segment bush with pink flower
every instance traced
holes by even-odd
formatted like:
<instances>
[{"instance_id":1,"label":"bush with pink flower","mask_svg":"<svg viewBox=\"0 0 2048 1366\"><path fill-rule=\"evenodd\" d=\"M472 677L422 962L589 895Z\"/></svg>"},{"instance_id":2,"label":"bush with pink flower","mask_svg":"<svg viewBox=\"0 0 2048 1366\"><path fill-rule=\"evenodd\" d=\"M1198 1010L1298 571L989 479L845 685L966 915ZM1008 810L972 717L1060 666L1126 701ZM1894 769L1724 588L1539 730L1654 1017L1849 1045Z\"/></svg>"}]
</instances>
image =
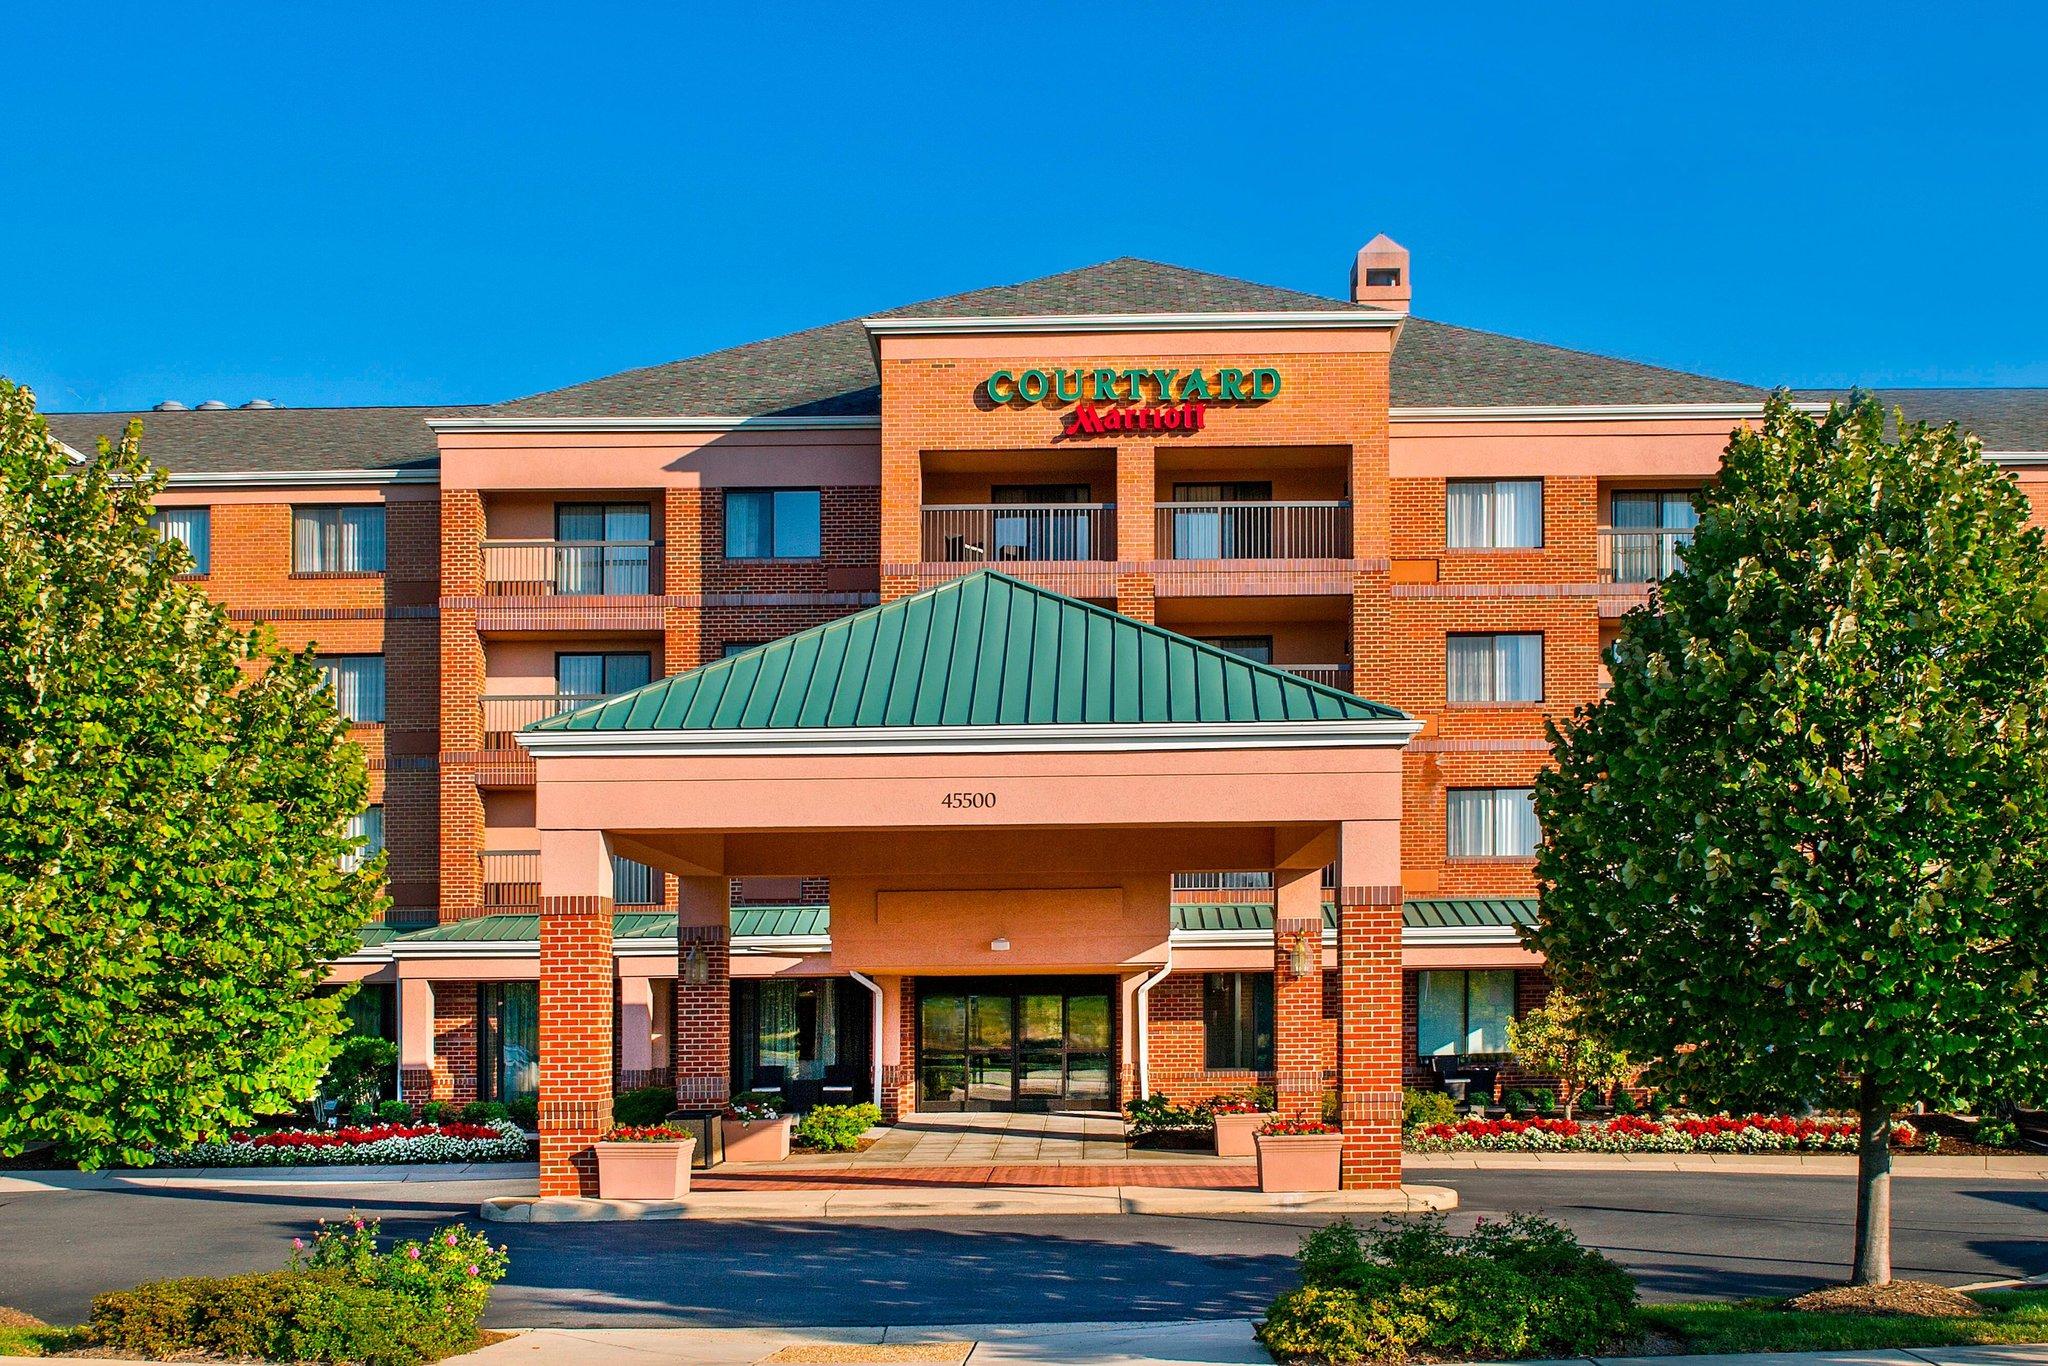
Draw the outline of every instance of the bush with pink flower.
<instances>
[{"instance_id":1,"label":"bush with pink flower","mask_svg":"<svg viewBox=\"0 0 2048 1366\"><path fill-rule=\"evenodd\" d=\"M1531 1118L1472 1119L1421 1126L1410 1133L1406 1142L1411 1151L1430 1153L1485 1151L1548 1152L1681 1153L1855 1152L1858 1139L1858 1120L1852 1116L1801 1117L1758 1114L1735 1116L1720 1114L1708 1116L1677 1116L1659 1120L1624 1114L1604 1121ZM1916 1146L1920 1137L1910 1125L1895 1122L1892 1135L1895 1146Z\"/></svg>"}]
</instances>

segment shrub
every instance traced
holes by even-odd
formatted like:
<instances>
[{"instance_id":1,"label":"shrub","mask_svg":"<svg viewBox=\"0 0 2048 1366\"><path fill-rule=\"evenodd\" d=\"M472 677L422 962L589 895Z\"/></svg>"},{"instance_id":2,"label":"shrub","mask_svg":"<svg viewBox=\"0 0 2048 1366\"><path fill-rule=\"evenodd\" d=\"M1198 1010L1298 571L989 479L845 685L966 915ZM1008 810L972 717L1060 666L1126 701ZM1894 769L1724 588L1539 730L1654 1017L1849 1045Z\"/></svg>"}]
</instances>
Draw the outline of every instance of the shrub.
<instances>
[{"instance_id":1,"label":"shrub","mask_svg":"<svg viewBox=\"0 0 2048 1366\"><path fill-rule=\"evenodd\" d=\"M520 1095L507 1101L506 1106L510 1120L524 1130L533 1131L537 1128L538 1098L534 1095Z\"/></svg>"},{"instance_id":2,"label":"shrub","mask_svg":"<svg viewBox=\"0 0 2048 1366\"><path fill-rule=\"evenodd\" d=\"M1531 1110L1536 1115L1547 1115L1553 1112L1557 1106L1556 1092L1547 1088L1535 1088L1530 1092Z\"/></svg>"},{"instance_id":3,"label":"shrub","mask_svg":"<svg viewBox=\"0 0 2048 1366\"><path fill-rule=\"evenodd\" d=\"M346 1116L347 1124L358 1127L366 1127L376 1122L376 1107L371 1104L358 1104L351 1107Z\"/></svg>"},{"instance_id":4,"label":"shrub","mask_svg":"<svg viewBox=\"0 0 2048 1366\"><path fill-rule=\"evenodd\" d=\"M1404 1093L1404 1130L1411 1131L1431 1125L1454 1123L1457 1118L1456 1106L1447 1093L1439 1091L1427 1091L1416 1088L1405 1088Z\"/></svg>"},{"instance_id":5,"label":"shrub","mask_svg":"<svg viewBox=\"0 0 2048 1366\"><path fill-rule=\"evenodd\" d=\"M882 1121L881 1110L870 1102L852 1105L817 1106L804 1116L792 1130L792 1140L798 1146L819 1151L856 1151L865 1132Z\"/></svg>"},{"instance_id":6,"label":"shrub","mask_svg":"<svg viewBox=\"0 0 2048 1366\"><path fill-rule=\"evenodd\" d=\"M460 1121L470 1124L482 1124L497 1120L505 1120L509 1118L508 1107L499 1101L471 1101L464 1105L460 1112Z\"/></svg>"},{"instance_id":7,"label":"shrub","mask_svg":"<svg viewBox=\"0 0 2048 1366\"><path fill-rule=\"evenodd\" d=\"M414 1116L411 1107L405 1102L393 1099L380 1102L376 1107L376 1115L379 1120L391 1123L402 1123L412 1120Z\"/></svg>"},{"instance_id":8,"label":"shrub","mask_svg":"<svg viewBox=\"0 0 2048 1366\"><path fill-rule=\"evenodd\" d=\"M1457 1359L1594 1355L1637 1335L1634 1285L1624 1271L1598 1253L1581 1247L1567 1228L1538 1218L1518 1215L1500 1223L1482 1223L1467 1237L1451 1236L1440 1215L1385 1223L1364 1233L1344 1220L1304 1237L1300 1255L1303 1289L1279 1298L1257 1330L1260 1342L1277 1357L1325 1362L1400 1361L1416 1355Z\"/></svg>"},{"instance_id":9,"label":"shrub","mask_svg":"<svg viewBox=\"0 0 2048 1366\"><path fill-rule=\"evenodd\" d=\"M1507 1091L1504 1095L1502 1102L1504 1110L1509 1117L1516 1117L1529 1113L1532 1107L1532 1101L1529 1093L1524 1090L1516 1089Z\"/></svg>"},{"instance_id":10,"label":"shrub","mask_svg":"<svg viewBox=\"0 0 2048 1366\"><path fill-rule=\"evenodd\" d=\"M1213 1127L1212 1117L1205 1106L1176 1104L1161 1093L1133 1101L1126 1107L1127 1127L1132 1138L1159 1132L1195 1132Z\"/></svg>"},{"instance_id":11,"label":"shrub","mask_svg":"<svg viewBox=\"0 0 2048 1366\"><path fill-rule=\"evenodd\" d=\"M628 1126L647 1126L660 1124L677 1107L676 1096L670 1088L661 1086L649 1086L630 1089L614 1097L613 1114L615 1123Z\"/></svg>"},{"instance_id":12,"label":"shrub","mask_svg":"<svg viewBox=\"0 0 2048 1366\"><path fill-rule=\"evenodd\" d=\"M226 1277L199 1277L153 1283L97 1297L81 1337L84 1346L154 1358L205 1353L227 1357L290 1361L361 1362L368 1366L405 1366L474 1348L490 1285L505 1273L505 1256L479 1236L454 1226L379 1253L376 1225L353 1219L346 1228L321 1227L309 1252L295 1251L291 1270Z\"/></svg>"},{"instance_id":13,"label":"shrub","mask_svg":"<svg viewBox=\"0 0 2048 1366\"><path fill-rule=\"evenodd\" d=\"M1632 1092L1625 1085L1616 1089L1612 1107L1613 1113L1618 1116L1638 1114L1639 1106Z\"/></svg>"},{"instance_id":14,"label":"shrub","mask_svg":"<svg viewBox=\"0 0 2048 1366\"><path fill-rule=\"evenodd\" d=\"M350 1034L343 1039L321 1085L322 1095L337 1102L338 1108L351 1109L359 1105L374 1105L389 1089L396 1070L398 1055L395 1043L372 1035Z\"/></svg>"},{"instance_id":15,"label":"shrub","mask_svg":"<svg viewBox=\"0 0 2048 1366\"><path fill-rule=\"evenodd\" d=\"M1217 1114L1273 1112L1276 1107L1276 1093L1272 1087L1251 1087L1238 1092L1213 1096L1203 1107L1212 1117Z\"/></svg>"},{"instance_id":16,"label":"shrub","mask_svg":"<svg viewBox=\"0 0 2048 1366\"><path fill-rule=\"evenodd\" d=\"M449 1101L431 1100L420 1106L419 1117L422 1123L438 1125L455 1121L458 1115L456 1108Z\"/></svg>"}]
</instances>

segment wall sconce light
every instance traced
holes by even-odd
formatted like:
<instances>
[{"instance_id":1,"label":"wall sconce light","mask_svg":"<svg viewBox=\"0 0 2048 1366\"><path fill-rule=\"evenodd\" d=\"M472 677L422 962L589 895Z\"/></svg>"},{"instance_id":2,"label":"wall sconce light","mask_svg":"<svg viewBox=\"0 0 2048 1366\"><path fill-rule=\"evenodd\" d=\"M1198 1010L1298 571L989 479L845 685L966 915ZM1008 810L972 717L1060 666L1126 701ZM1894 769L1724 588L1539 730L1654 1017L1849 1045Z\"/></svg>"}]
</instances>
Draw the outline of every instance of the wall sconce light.
<instances>
[{"instance_id":1,"label":"wall sconce light","mask_svg":"<svg viewBox=\"0 0 2048 1366\"><path fill-rule=\"evenodd\" d=\"M1309 976L1319 967L1320 947L1307 933L1296 936L1290 951L1290 965L1293 975L1297 977Z\"/></svg>"},{"instance_id":2,"label":"wall sconce light","mask_svg":"<svg viewBox=\"0 0 2048 1366\"><path fill-rule=\"evenodd\" d=\"M686 954L683 966L683 977L686 984L693 986L703 986L709 983L709 967L708 956L700 945L692 945Z\"/></svg>"},{"instance_id":3,"label":"wall sconce light","mask_svg":"<svg viewBox=\"0 0 2048 1366\"><path fill-rule=\"evenodd\" d=\"M1011 948L1011 941L1006 937L997 937L990 942L990 950L997 952L1008 952Z\"/></svg>"}]
</instances>

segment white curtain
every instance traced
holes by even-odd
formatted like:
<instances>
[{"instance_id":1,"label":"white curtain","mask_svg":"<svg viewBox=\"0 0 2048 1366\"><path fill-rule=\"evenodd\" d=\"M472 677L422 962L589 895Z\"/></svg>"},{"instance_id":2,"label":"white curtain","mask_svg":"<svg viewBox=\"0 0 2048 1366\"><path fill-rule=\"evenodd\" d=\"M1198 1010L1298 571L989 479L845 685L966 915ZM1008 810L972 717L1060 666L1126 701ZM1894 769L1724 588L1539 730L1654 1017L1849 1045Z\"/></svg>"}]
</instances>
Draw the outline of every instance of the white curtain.
<instances>
[{"instance_id":1,"label":"white curtain","mask_svg":"<svg viewBox=\"0 0 2048 1366\"><path fill-rule=\"evenodd\" d=\"M816 1003L816 1028L815 1069L818 1077L823 1078L825 1067L837 1063L836 1022L836 982L832 979L820 979L815 983Z\"/></svg>"},{"instance_id":2,"label":"white curtain","mask_svg":"<svg viewBox=\"0 0 2048 1366\"><path fill-rule=\"evenodd\" d=\"M1447 644L1447 695L1451 702L1480 702L1492 700L1494 696L1494 637L1487 635L1451 635Z\"/></svg>"},{"instance_id":3,"label":"white curtain","mask_svg":"<svg viewBox=\"0 0 2048 1366\"><path fill-rule=\"evenodd\" d=\"M1464 1035L1465 973L1457 971L1424 971L1417 974L1417 1052L1421 1057L1458 1054Z\"/></svg>"},{"instance_id":4,"label":"white curtain","mask_svg":"<svg viewBox=\"0 0 2048 1366\"><path fill-rule=\"evenodd\" d=\"M1492 637L1494 648L1496 699L1508 702L1526 702L1541 701L1543 694L1542 663L1542 635L1538 633L1501 634Z\"/></svg>"},{"instance_id":5,"label":"white curtain","mask_svg":"<svg viewBox=\"0 0 2048 1366\"><path fill-rule=\"evenodd\" d=\"M295 572L383 572L386 560L384 508L376 506L346 506L342 507L307 507L294 509L293 566Z\"/></svg>"},{"instance_id":6,"label":"white curtain","mask_svg":"<svg viewBox=\"0 0 2048 1366\"><path fill-rule=\"evenodd\" d=\"M166 542L176 541L188 551L194 561L190 572L201 574L209 573L210 553L210 509L202 507L190 508L167 508L153 511L149 520Z\"/></svg>"},{"instance_id":7,"label":"white curtain","mask_svg":"<svg viewBox=\"0 0 2048 1366\"><path fill-rule=\"evenodd\" d=\"M342 865L345 870L353 871L375 857L384 847L384 825L381 805L371 805L362 812L350 817L346 823L345 832L350 838L361 841L361 847L343 856Z\"/></svg>"},{"instance_id":8,"label":"white curtain","mask_svg":"<svg viewBox=\"0 0 2048 1366\"><path fill-rule=\"evenodd\" d=\"M1543 545L1542 481L1538 480L1497 481L1494 485L1494 546L1510 548L1534 548Z\"/></svg>"},{"instance_id":9,"label":"white curtain","mask_svg":"<svg viewBox=\"0 0 2048 1366\"><path fill-rule=\"evenodd\" d=\"M1534 806L1532 788L1504 788L1494 790L1494 813L1496 853L1505 856L1526 856L1534 854L1541 839Z\"/></svg>"},{"instance_id":10,"label":"white curtain","mask_svg":"<svg viewBox=\"0 0 2048 1366\"><path fill-rule=\"evenodd\" d=\"M385 718L385 661L381 655L328 657L317 661L335 698L338 710L352 721L363 723L382 723Z\"/></svg>"},{"instance_id":11,"label":"white curtain","mask_svg":"<svg viewBox=\"0 0 2048 1366\"><path fill-rule=\"evenodd\" d=\"M1524 856L1533 854L1540 839L1531 788L1501 788L1497 789L1454 789L1447 793L1448 854L1452 857Z\"/></svg>"},{"instance_id":12,"label":"white curtain","mask_svg":"<svg viewBox=\"0 0 2048 1366\"><path fill-rule=\"evenodd\" d=\"M1462 1052L1469 1054L1502 1054L1508 1051L1507 1027L1514 1015L1515 978L1512 970L1475 970L1466 974L1466 1019Z\"/></svg>"},{"instance_id":13,"label":"white curtain","mask_svg":"<svg viewBox=\"0 0 2048 1366\"><path fill-rule=\"evenodd\" d=\"M1447 546L1451 548L1483 548L1492 545L1492 483L1477 481L1452 481L1446 486Z\"/></svg>"},{"instance_id":14,"label":"white curtain","mask_svg":"<svg viewBox=\"0 0 2048 1366\"><path fill-rule=\"evenodd\" d=\"M798 1056L799 1036L796 1005L797 984L792 981L762 981L759 986L757 1035L758 1041L757 1064L764 1067L781 1067L787 1069L787 1075L794 1079Z\"/></svg>"},{"instance_id":15,"label":"white curtain","mask_svg":"<svg viewBox=\"0 0 2048 1366\"><path fill-rule=\"evenodd\" d=\"M725 495L725 554L727 558L744 559L768 558L773 553L772 530L772 494L766 491L742 491L728 490Z\"/></svg>"}]
</instances>

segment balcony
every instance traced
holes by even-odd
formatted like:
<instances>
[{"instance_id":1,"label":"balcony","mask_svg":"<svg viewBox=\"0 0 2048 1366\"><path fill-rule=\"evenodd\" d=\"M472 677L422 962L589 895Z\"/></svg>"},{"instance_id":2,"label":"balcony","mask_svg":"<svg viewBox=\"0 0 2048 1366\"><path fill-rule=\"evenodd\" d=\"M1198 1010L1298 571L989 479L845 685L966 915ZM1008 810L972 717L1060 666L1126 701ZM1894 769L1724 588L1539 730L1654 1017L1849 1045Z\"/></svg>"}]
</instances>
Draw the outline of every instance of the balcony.
<instances>
[{"instance_id":1,"label":"balcony","mask_svg":"<svg viewBox=\"0 0 2048 1366\"><path fill-rule=\"evenodd\" d=\"M1352 687L1352 667L1347 664L1276 664L1275 667L1304 679L1343 691L1350 691Z\"/></svg>"},{"instance_id":2,"label":"balcony","mask_svg":"<svg viewBox=\"0 0 2048 1366\"><path fill-rule=\"evenodd\" d=\"M1693 533L1692 528L1600 528L1598 534L1599 577L1602 582L1625 584L1646 584L1658 582L1681 566L1684 547L1690 543Z\"/></svg>"},{"instance_id":3,"label":"balcony","mask_svg":"<svg viewBox=\"0 0 2048 1366\"><path fill-rule=\"evenodd\" d=\"M551 694L547 695L488 695L481 698L486 750L512 750L517 747L513 736L526 726L591 703L602 701L616 694Z\"/></svg>"},{"instance_id":4,"label":"balcony","mask_svg":"<svg viewBox=\"0 0 2048 1366\"><path fill-rule=\"evenodd\" d=\"M1161 558L1179 560L1323 560L1351 558L1351 506L1347 500L1271 502L1176 502L1157 507L1158 550Z\"/></svg>"},{"instance_id":5,"label":"balcony","mask_svg":"<svg viewBox=\"0 0 2048 1366\"><path fill-rule=\"evenodd\" d=\"M485 851L478 855L481 868L484 909L494 912L530 911L538 908L540 897L540 855L538 851ZM662 897L662 875L651 867L613 855L614 903L621 906L660 905Z\"/></svg>"},{"instance_id":6,"label":"balcony","mask_svg":"<svg viewBox=\"0 0 2048 1366\"><path fill-rule=\"evenodd\" d=\"M967 504L927 505L922 510L922 560L934 563L1013 563L1115 560L1115 504L1102 503L1066 503L1062 504Z\"/></svg>"},{"instance_id":7,"label":"balcony","mask_svg":"<svg viewBox=\"0 0 2048 1366\"><path fill-rule=\"evenodd\" d=\"M592 596L643 596L661 591L660 542L651 540L629 541L492 540L482 543L483 573L486 595L501 597Z\"/></svg>"}]
</instances>

